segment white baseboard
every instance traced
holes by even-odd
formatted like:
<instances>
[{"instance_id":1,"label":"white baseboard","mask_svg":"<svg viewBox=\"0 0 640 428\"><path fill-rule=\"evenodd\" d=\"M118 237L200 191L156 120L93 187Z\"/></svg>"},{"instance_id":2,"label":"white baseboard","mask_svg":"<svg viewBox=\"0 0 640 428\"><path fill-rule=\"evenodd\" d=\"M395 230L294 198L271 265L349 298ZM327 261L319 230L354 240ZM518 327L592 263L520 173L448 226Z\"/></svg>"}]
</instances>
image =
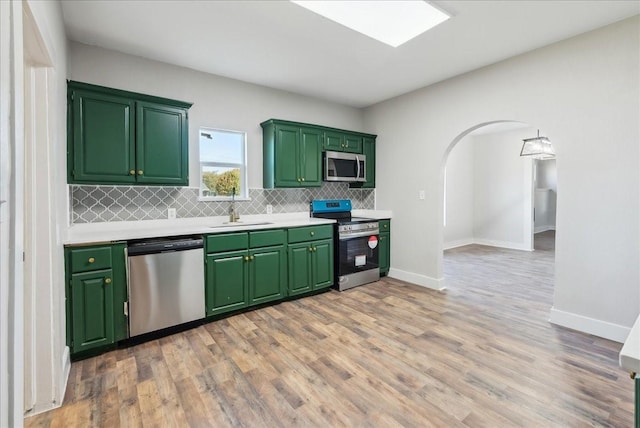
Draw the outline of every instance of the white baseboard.
<instances>
[{"instance_id":1,"label":"white baseboard","mask_svg":"<svg viewBox=\"0 0 640 428\"><path fill-rule=\"evenodd\" d=\"M474 240L470 238L471 239L461 239L448 242L444 243L444 247L443 245L444 250L447 250L473 244L476 242Z\"/></svg>"},{"instance_id":2,"label":"white baseboard","mask_svg":"<svg viewBox=\"0 0 640 428\"><path fill-rule=\"evenodd\" d=\"M71 366L70 355L70 348L67 346L65 346L62 359L61 380L58 393L59 401L56 405L61 406L64 399L65 394L68 381L70 373Z\"/></svg>"},{"instance_id":3,"label":"white baseboard","mask_svg":"<svg viewBox=\"0 0 640 428\"><path fill-rule=\"evenodd\" d=\"M25 414L25 418L31 417L36 415L42 413L52 410L61 406L63 402L70 373L71 364L70 357L70 350L68 346L65 346L61 362L61 373L60 382L56 396L57 400L45 402L36 402L32 408Z\"/></svg>"},{"instance_id":4,"label":"white baseboard","mask_svg":"<svg viewBox=\"0 0 640 428\"><path fill-rule=\"evenodd\" d=\"M533 249L527 247L521 243L517 243L505 241L490 240L482 239L475 239L474 243L480 245L481 245L511 249L526 251L533 251Z\"/></svg>"},{"instance_id":5,"label":"white baseboard","mask_svg":"<svg viewBox=\"0 0 640 428\"><path fill-rule=\"evenodd\" d=\"M554 324L603 338L620 343L624 343L630 332L631 328L587 317L580 315L551 308L549 321Z\"/></svg>"},{"instance_id":6,"label":"white baseboard","mask_svg":"<svg viewBox=\"0 0 640 428\"><path fill-rule=\"evenodd\" d=\"M554 226L550 226L546 225L544 226L539 226L534 228L534 234L540 233L552 230L555 231L556 229L556 227Z\"/></svg>"},{"instance_id":7,"label":"white baseboard","mask_svg":"<svg viewBox=\"0 0 640 428\"><path fill-rule=\"evenodd\" d=\"M444 278L437 279L423 275L405 271L393 268L390 268L388 276L396 279L408 282L424 287L431 289L438 290L445 290L444 282Z\"/></svg>"}]
</instances>

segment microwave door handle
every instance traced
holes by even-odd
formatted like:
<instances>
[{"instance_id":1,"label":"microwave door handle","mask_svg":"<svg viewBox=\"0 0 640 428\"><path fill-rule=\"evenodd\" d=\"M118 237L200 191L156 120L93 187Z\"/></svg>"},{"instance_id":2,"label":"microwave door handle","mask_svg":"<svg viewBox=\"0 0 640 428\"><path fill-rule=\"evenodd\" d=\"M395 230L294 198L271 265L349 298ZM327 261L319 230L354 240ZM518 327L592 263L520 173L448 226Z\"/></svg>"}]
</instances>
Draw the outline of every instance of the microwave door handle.
<instances>
[{"instance_id":1,"label":"microwave door handle","mask_svg":"<svg viewBox=\"0 0 640 428\"><path fill-rule=\"evenodd\" d=\"M359 179L360 177L360 165L359 158L357 155L355 156L357 168L356 175L356 179Z\"/></svg>"}]
</instances>

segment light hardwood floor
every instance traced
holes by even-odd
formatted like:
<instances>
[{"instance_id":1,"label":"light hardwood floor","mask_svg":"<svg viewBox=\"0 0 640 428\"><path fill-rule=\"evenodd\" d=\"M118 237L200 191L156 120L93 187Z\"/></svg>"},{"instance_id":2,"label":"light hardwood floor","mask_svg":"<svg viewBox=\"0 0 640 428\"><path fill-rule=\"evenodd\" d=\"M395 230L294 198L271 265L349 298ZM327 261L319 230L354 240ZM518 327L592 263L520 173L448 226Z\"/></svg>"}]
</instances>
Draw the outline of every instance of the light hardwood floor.
<instances>
[{"instance_id":1,"label":"light hardwood floor","mask_svg":"<svg viewBox=\"0 0 640 428\"><path fill-rule=\"evenodd\" d=\"M405 426L412 427L565 427L598 426L631 427L633 422L633 383L617 365L619 344L551 325L547 320L552 302L553 242L549 232L536 242L537 251L531 253L478 246L469 246L445 252L446 291L438 292L390 279L339 293L335 291L252 311L134 347L118 350L73 364L63 407L25 420L26 426L86 426L297 427Z\"/></svg>"}]
</instances>

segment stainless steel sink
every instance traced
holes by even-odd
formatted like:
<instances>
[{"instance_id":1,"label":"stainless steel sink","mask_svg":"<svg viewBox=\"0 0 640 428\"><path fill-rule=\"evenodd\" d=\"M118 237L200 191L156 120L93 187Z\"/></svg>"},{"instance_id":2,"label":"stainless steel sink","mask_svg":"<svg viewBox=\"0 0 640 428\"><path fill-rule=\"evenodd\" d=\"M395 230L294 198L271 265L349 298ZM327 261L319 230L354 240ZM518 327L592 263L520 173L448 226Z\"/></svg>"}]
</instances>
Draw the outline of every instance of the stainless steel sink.
<instances>
[{"instance_id":1,"label":"stainless steel sink","mask_svg":"<svg viewBox=\"0 0 640 428\"><path fill-rule=\"evenodd\" d=\"M248 222L238 221L236 222L226 222L220 225L214 226L210 226L210 228L222 228L233 227L252 226L265 225L274 224L271 222Z\"/></svg>"}]
</instances>

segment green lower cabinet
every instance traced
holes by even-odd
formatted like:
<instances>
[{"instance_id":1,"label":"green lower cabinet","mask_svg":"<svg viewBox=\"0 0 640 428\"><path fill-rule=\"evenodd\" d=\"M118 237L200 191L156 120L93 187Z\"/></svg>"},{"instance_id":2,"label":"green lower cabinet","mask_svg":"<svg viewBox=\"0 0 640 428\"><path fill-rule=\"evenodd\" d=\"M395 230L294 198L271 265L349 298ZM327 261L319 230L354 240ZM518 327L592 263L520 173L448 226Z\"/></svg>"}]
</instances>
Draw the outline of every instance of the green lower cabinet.
<instances>
[{"instance_id":1,"label":"green lower cabinet","mask_svg":"<svg viewBox=\"0 0 640 428\"><path fill-rule=\"evenodd\" d=\"M289 295L292 296L331 286L334 282L334 272L333 241L329 239L325 240L321 240L288 245L289 281Z\"/></svg>"},{"instance_id":2,"label":"green lower cabinet","mask_svg":"<svg viewBox=\"0 0 640 428\"><path fill-rule=\"evenodd\" d=\"M316 289L325 288L334 284L334 265L333 240L322 240L313 242L312 262L313 276L313 288Z\"/></svg>"},{"instance_id":3,"label":"green lower cabinet","mask_svg":"<svg viewBox=\"0 0 640 428\"><path fill-rule=\"evenodd\" d=\"M126 263L125 249L127 243L119 243L85 246L65 247L66 290L67 344L70 348L72 355L99 348L104 348L128 337L128 322L126 306L127 298L127 287L125 267Z\"/></svg>"},{"instance_id":4,"label":"green lower cabinet","mask_svg":"<svg viewBox=\"0 0 640 428\"><path fill-rule=\"evenodd\" d=\"M379 236L379 254L378 252L380 275L387 275L389 271L390 267L390 220L379 220L379 227L380 231Z\"/></svg>"},{"instance_id":5,"label":"green lower cabinet","mask_svg":"<svg viewBox=\"0 0 640 428\"><path fill-rule=\"evenodd\" d=\"M249 268L248 263L248 252L247 250L222 253L216 253L207 255L206 260L207 266L205 295L206 293L206 304L207 316L214 315L246 307L248 304L248 272Z\"/></svg>"},{"instance_id":6,"label":"green lower cabinet","mask_svg":"<svg viewBox=\"0 0 640 428\"><path fill-rule=\"evenodd\" d=\"M71 283L72 313L72 329L73 341L72 351L75 353L111 344L115 341L114 317L113 270L108 269L72 275Z\"/></svg>"},{"instance_id":7,"label":"green lower cabinet","mask_svg":"<svg viewBox=\"0 0 640 428\"><path fill-rule=\"evenodd\" d=\"M640 428L640 376L636 374L635 381L635 428Z\"/></svg>"},{"instance_id":8,"label":"green lower cabinet","mask_svg":"<svg viewBox=\"0 0 640 428\"><path fill-rule=\"evenodd\" d=\"M311 259L310 252L312 251L310 243L304 242L297 244L290 244L288 247L288 277L289 295L291 296L308 292L312 290L311 267Z\"/></svg>"},{"instance_id":9,"label":"green lower cabinet","mask_svg":"<svg viewBox=\"0 0 640 428\"><path fill-rule=\"evenodd\" d=\"M281 246L256 249L249 252L249 304L253 305L281 299L285 297L287 280L285 246Z\"/></svg>"}]
</instances>

